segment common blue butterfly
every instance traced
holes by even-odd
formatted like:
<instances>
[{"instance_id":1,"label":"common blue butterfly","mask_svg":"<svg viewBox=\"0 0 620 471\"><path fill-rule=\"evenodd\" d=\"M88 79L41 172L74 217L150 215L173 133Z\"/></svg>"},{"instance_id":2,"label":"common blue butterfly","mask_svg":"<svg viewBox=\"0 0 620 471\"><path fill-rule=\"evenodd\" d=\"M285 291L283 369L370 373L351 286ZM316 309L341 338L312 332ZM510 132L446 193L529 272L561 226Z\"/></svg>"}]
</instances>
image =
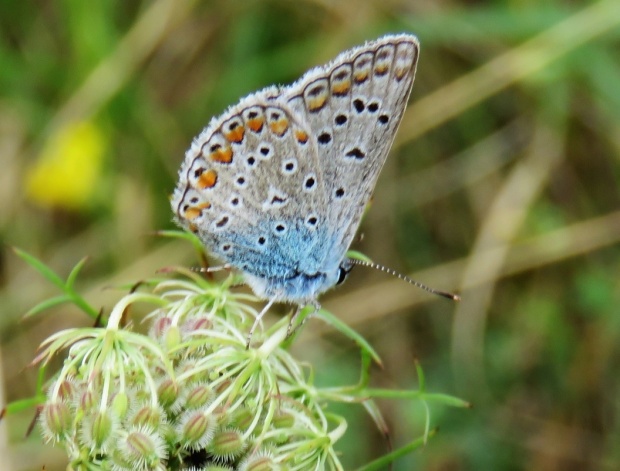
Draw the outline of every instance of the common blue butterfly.
<instances>
[{"instance_id":1,"label":"common blue butterfly","mask_svg":"<svg viewBox=\"0 0 620 471\"><path fill-rule=\"evenodd\" d=\"M171 202L178 224L198 235L210 253L240 271L256 295L270 301L263 312L274 302L289 302L302 306L309 304L318 305L317 296L344 279L353 264L346 255L390 148L404 112L414 79L420 46L415 35L400 34L386 36L341 53L328 64L309 70L297 82L285 87L269 87L246 97L211 122L192 143L179 172L179 180Z\"/></svg>"}]
</instances>

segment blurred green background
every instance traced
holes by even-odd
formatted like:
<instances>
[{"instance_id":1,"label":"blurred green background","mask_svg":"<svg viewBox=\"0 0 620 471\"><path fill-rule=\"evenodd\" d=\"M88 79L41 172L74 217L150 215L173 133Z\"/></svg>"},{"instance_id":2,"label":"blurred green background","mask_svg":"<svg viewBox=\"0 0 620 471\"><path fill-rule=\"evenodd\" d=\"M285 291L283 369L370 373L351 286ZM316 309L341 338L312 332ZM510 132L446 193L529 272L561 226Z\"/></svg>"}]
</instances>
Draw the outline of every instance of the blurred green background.
<instances>
[{"instance_id":1,"label":"blurred green background","mask_svg":"<svg viewBox=\"0 0 620 471\"><path fill-rule=\"evenodd\" d=\"M92 305L108 309L122 293L109 287L150 277L161 267L198 263L188 243L153 237L153 231L173 228L168 200L185 150L207 121L247 94L270 84L289 84L310 67L324 63L340 51L390 32L414 32L421 41L421 58L410 104L361 229L364 238L353 246L371 258L437 288L461 292L459 305L432 296L369 268L355 270L345 285L323 297L324 306L365 335L382 357L386 368L374 370L373 384L379 387L417 388L414 359L423 365L429 391L453 394L472 402L474 409L432 408L432 426L440 429L424 448L397 462L394 470L620 470L620 193L620 1L435 2L430 0L322 1L83 1L30 2L3 0L0 5L0 237L0 320L2 404L31 395L37 372L26 368L40 342L57 329L90 323L75 307L62 307L25 322L19 319L32 305L58 292L11 252L10 245L28 250L64 276L82 256L90 256L78 285ZM295 344L296 354L314 363L320 385L356 382L360 357L351 343L313 319ZM63 452L42 444L37 432L24 440L32 412L7 417L0 425L1 470L64 469ZM340 447L349 470L384 452L387 444L358 405L344 408L351 426ZM381 402L395 447L421 435L424 409L416 402Z\"/></svg>"}]
</instances>

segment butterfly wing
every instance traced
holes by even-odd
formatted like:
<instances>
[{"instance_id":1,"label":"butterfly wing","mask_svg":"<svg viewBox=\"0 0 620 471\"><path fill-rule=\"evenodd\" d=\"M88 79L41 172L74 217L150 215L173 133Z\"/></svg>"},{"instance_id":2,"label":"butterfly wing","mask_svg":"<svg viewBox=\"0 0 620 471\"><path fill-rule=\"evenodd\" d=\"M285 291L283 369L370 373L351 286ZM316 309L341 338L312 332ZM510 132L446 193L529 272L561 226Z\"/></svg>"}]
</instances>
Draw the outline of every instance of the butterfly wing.
<instances>
[{"instance_id":1,"label":"butterfly wing","mask_svg":"<svg viewBox=\"0 0 620 471\"><path fill-rule=\"evenodd\" d=\"M314 137L325 182L329 226L336 232L333 247L327 255L341 261L352 240L359 225L364 208L370 197L391 146L405 109L413 84L419 52L419 44L415 36L403 34L386 36L363 46L342 53L331 63L308 72L300 80L283 91L282 96L299 116L303 116Z\"/></svg>"},{"instance_id":2,"label":"butterfly wing","mask_svg":"<svg viewBox=\"0 0 620 471\"><path fill-rule=\"evenodd\" d=\"M270 88L247 97L219 117L214 119L194 141L180 170L179 181L171 202L178 223L199 236L212 255L256 278L266 280L290 279L300 272L316 272L320 264L317 247L326 239L317 233L325 228L325 221L320 221L317 208L326 207L323 177L319 166L316 145L306 124L299 121L289 106L273 98L279 94L276 88ZM256 293L270 298L272 293Z\"/></svg>"},{"instance_id":3,"label":"butterfly wing","mask_svg":"<svg viewBox=\"0 0 620 471\"><path fill-rule=\"evenodd\" d=\"M210 123L194 141L180 170L179 181L171 202L178 224L199 235L211 254L242 271L257 295L274 300L286 300L300 303L314 301L318 294L334 284L338 277L338 268L359 224L363 209L371 194L403 114L413 81L418 54L418 41L410 34L386 37L343 53L328 65L310 71L292 86L281 89L270 88L249 96Z\"/></svg>"}]
</instances>

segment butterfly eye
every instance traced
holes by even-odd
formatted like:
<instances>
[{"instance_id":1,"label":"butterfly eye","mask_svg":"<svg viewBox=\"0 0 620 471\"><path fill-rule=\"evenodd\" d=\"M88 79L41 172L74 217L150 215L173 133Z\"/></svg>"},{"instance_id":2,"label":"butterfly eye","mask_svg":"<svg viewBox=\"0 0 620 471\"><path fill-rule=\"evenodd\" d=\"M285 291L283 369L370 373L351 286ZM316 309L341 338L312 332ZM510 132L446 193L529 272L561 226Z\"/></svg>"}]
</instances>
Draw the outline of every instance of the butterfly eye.
<instances>
[{"instance_id":1,"label":"butterfly eye","mask_svg":"<svg viewBox=\"0 0 620 471\"><path fill-rule=\"evenodd\" d=\"M344 263L340 265L338 269L338 278L336 282L337 286L343 283L346 279L348 275L351 271L354 265L350 264L346 264L343 262Z\"/></svg>"}]
</instances>

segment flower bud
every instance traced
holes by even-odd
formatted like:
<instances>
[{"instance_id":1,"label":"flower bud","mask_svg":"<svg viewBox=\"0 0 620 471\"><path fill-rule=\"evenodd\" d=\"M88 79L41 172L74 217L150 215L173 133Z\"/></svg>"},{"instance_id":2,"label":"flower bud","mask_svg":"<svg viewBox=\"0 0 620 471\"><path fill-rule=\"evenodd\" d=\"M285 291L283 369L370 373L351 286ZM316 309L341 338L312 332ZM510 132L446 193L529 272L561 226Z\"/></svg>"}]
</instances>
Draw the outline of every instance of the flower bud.
<instances>
[{"instance_id":1,"label":"flower bud","mask_svg":"<svg viewBox=\"0 0 620 471\"><path fill-rule=\"evenodd\" d=\"M169 408L177 401L178 397L178 385L172 380L166 377L160 384L157 391L160 403L165 408Z\"/></svg>"},{"instance_id":2,"label":"flower bud","mask_svg":"<svg viewBox=\"0 0 620 471\"><path fill-rule=\"evenodd\" d=\"M92 415L85 417L81 424L81 437L83 442L91 449L106 451L114 438L118 427L118 420L113 414L111 410L95 411Z\"/></svg>"},{"instance_id":3,"label":"flower bud","mask_svg":"<svg viewBox=\"0 0 620 471\"><path fill-rule=\"evenodd\" d=\"M177 429L178 439L184 449L199 450L205 448L210 442L213 436L215 425L215 420L212 416L200 411L189 411L182 416Z\"/></svg>"},{"instance_id":4,"label":"flower bud","mask_svg":"<svg viewBox=\"0 0 620 471\"><path fill-rule=\"evenodd\" d=\"M243 461L239 467L239 471L278 471L282 468L273 460L272 456L257 454L256 455L250 456Z\"/></svg>"},{"instance_id":5,"label":"flower bud","mask_svg":"<svg viewBox=\"0 0 620 471\"><path fill-rule=\"evenodd\" d=\"M246 443L242 435L239 431L232 429L220 430L215 433L208 448L210 454L221 460L229 461L238 458L245 451Z\"/></svg>"},{"instance_id":6,"label":"flower bud","mask_svg":"<svg viewBox=\"0 0 620 471\"><path fill-rule=\"evenodd\" d=\"M160 435L153 429L149 427L141 427L132 429L118 440L117 446L123 461L131 465L131 469L138 470L152 470L161 467L165 462L167 458L167 453L164 441Z\"/></svg>"},{"instance_id":7,"label":"flower bud","mask_svg":"<svg viewBox=\"0 0 620 471\"><path fill-rule=\"evenodd\" d=\"M57 393L57 397L62 400L66 402L72 401L76 394L78 390L78 386L75 380L64 379L58 386Z\"/></svg>"},{"instance_id":8,"label":"flower bud","mask_svg":"<svg viewBox=\"0 0 620 471\"><path fill-rule=\"evenodd\" d=\"M203 384L198 384L190 390L187 394L185 407L188 409L198 409L209 403L208 402L212 399L213 395L212 391L207 385Z\"/></svg>"},{"instance_id":9,"label":"flower bud","mask_svg":"<svg viewBox=\"0 0 620 471\"><path fill-rule=\"evenodd\" d=\"M59 401L54 401L46 404L40 417L41 424L47 441L60 441L71 435L72 431L72 417L71 412L66 403Z\"/></svg>"},{"instance_id":10,"label":"flower bud","mask_svg":"<svg viewBox=\"0 0 620 471\"><path fill-rule=\"evenodd\" d=\"M136 426L149 426L155 429L157 429L160 424L165 421L166 417L162 409L156 406L145 405L135 410L131 415L130 423Z\"/></svg>"}]
</instances>

